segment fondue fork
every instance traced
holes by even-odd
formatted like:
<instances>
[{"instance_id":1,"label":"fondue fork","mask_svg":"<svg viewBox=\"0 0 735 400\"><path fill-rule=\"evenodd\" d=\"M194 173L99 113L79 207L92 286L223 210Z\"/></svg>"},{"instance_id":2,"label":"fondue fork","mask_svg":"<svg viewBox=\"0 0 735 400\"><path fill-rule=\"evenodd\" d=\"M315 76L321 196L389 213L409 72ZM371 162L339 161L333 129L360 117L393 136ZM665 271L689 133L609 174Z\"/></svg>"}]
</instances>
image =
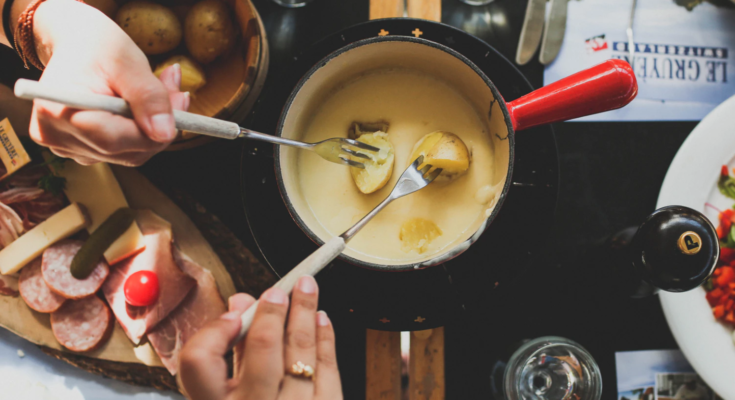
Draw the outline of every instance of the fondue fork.
<instances>
[{"instance_id":1,"label":"fondue fork","mask_svg":"<svg viewBox=\"0 0 735 400\"><path fill-rule=\"evenodd\" d=\"M328 241L279 280L274 286L279 288L290 294L299 278L305 275L314 276L338 256L345 248L348 241L355 235L376 215L390 203L399 198L415 192L427 186L441 173L443 169L437 169L429 173L433 166L427 164L421 169L417 169L423 162L424 157L420 156L405 170L398 180L395 186L387 198L383 201L353 226L340 235ZM238 337L231 345L235 344L244 338L252 323L259 301L257 301L241 315L242 324Z\"/></svg>"},{"instance_id":2,"label":"fondue fork","mask_svg":"<svg viewBox=\"0 0 735 400\"><path fill-rule=\"evenodd\" d=\"M245 138L269 142L274 144L290 146L314 151L320 156L328 161L336 163L364 169L366 165L351 158L357 158L369 160L371 156L348 148L353 147L361 150L377 152L381 149L352 139L344 138L331 138L315 143L308 143L260 133L241 127L235 123L178 110L174 110L173 113L177 129L220 138L228 139ZM132 113L128 103L124 99L112 96L68 90L60 87L48 86L32 80L20 79L16 82L14 90L16 97L30 100L39 99L51 101L82 110L96 110L105 111L132 119Z\"/></svg>"}]
</instances>

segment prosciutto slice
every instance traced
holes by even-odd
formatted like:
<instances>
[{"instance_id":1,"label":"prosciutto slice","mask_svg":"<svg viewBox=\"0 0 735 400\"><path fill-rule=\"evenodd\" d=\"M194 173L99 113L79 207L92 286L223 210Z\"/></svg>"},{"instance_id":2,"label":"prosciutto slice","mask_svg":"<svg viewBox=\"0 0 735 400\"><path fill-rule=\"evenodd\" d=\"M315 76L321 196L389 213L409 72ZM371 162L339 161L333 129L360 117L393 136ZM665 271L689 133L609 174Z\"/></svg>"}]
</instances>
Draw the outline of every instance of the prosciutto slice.
<instances>
[{"instance_id":1,"label":"prosciutto slice","mask_svg":"<svg viewBox=\"0 0 735 400\"><path fill-rule=\"evenodd\" d=\"M39 180L49 172L48 168L44 166L39 165L35 166L27 166L18 171L4 181L9 187L37 187Z\"/></svg>"},{"instance_id":2,"label":"prosciutto slice","mask_svg":"<svg viewBox=\"0 0 735 400\"><path fill-rule=\"evenodd\" d=\"M112 269L102 288L104 294L121 326L133 343L139 344L142 337L152 328L171 313L184 299L196 284L195 279L183 273L174 260L172 252L173 247L171 225L149 210L139 211L136 220L144 236L145 250L136 255L116 264ZM129 275L142 270L154 271L158 277L160 288L158 300L155 304L145 307L137 307L131 306L126 303L124 291L124 284Z\"/></svg>"},{"instance_id":3,"label":"prosciutto slice","mask_svg":"<svg viewBox=\"0 0 735 400\"><path fill-rule=\"evenodd\" d=\"M63 209L66 204L63 195L55 195L49 192L43 192L40 196L30 201L22 203L21 204L25 210L26 219L34 226L44 221L62 209Z\"/></svg>"},{"instance_id":4,"label":"prosciutto slice","mask_svg":"<svg viewBox=\"0 0 735 400\"><path fill-rule=\"evenodd\" d=\"M44 190L37 187L15 187L0 193L0 202L8 205L21 202L31 201L39 197L44 194Z\"/></svg>"},{"instance_id":5,"label":"prosciutto slice","mask_svg":"<svg viewBox=\"0 0 735 400\"><path fill-rule=\"evenodd\" d=\"M17 213L10 207L0 202L0 250L7 246L15 240L25 231L23 221Z\"/></svg>"},{"instance_id":6,"label":"prosciutto slice","mask_svg":"<svg viewBox=\"0 0 735 400\"><path fill-rule=\"evenodd\" d=\"M175 248L173 257L185 273L197 280L197 285L175 311L157 325L147 336L149 341L170 373L175 376L178 372L179 354L183 346L188 340L193 335L206 323L221 316L226 310L226 306L219 292L214 278L211 272L200 266Z\"/></svg>"},{"instance_id":7,"label":"prosciutto slice","mask_svg":"<svg viewBox=\"0 0 735 400\"><path fill-rule=\"evenodd\" d=\"M0 275L0 296L4 296L17 297L19 294L19 286L18 279L12 276Z\"/></svg>"},{"instance_id":8,"label":"prosciutto slice","mask_svg":"<svg viewBox=\"0 0 735 400\"><path fill-rule=\"evenodd\" d=\"M39 179L48 173L48 169L44 165L24 168L0 184L0 203L10 207L21 219L24 230L29 230L62 209L65 205L65 200L62 194L53 194L38 187Z\"/></svg>"}]
</instances>

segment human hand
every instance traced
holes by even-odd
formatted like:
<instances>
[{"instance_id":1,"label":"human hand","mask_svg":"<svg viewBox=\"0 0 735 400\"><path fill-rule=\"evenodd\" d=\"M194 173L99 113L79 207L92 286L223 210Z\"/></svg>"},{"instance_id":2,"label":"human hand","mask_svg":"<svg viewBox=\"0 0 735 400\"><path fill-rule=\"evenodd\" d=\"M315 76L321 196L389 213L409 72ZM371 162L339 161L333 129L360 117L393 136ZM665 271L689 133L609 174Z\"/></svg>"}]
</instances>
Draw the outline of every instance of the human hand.
<instances>
[{"instance_id":1,"label":"human hand","mask_svg":"<svg viewBox=\"0 0 735 400\"><path fill-rule=\"evenodd\" d=\"M181 76L180 66L172 66L163 73L160 80L155 77L144 54L116 23L94 8L72 0L47 0L39 6L34 17L34 34L39 57L46 67L40 80L43 84L121 97L129 102L135 120L100 111L77 110L52 102L35 100L29 130L31 138L61 157L72 158L84 165L102 161L129 166L140 166L156 153L164 149L176 136L172 109L186 110L189 105L189 95L179 91Z\"/></svg>"},{"instance_id":2,"label":"human hand","mask_svg":"<svg viewBox=\"0 0 735 400\"><path fill-rule=\"evenodd\" d=\"M244 340L235 347L233 378L227 378L227 367L224 357L231 342L236 339L241 325L240 316L256 301L248 294L236 294L229 299L229 312L201 329L185 345L180 357L179 380L191 400L342 400L341 384L336 358L334 330L329 319L323 311L316 312L318 300L318 289L315 279L305 275L298 282L292 295L290 310L288 297L282 289L272 288L263 293L250 329ZM285 370L299 361L315 368L314 381L285 374ZM284 330L287 314L289 322Z\"/></svg>"}]
</instances>

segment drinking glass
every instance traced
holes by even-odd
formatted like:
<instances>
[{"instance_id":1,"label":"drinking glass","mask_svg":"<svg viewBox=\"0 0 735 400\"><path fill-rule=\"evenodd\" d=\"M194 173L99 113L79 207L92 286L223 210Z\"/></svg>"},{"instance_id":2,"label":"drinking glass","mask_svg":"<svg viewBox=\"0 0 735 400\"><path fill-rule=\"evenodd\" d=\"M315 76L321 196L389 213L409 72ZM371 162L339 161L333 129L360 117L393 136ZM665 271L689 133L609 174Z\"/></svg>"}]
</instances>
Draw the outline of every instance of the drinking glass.
<instances>
[{"instance_id":1,"label":"drinking glass","mask_svg":"<svg viewBox=\"0 0 735 400\"><path fill-rule=\"evenodd\" d=\"M486 5L491 3L496 0L459 0L462 2L471 5L475 6L479 6Z\"/></svg>"},{"instance_id":2,"label":"drinking glass","mask_svg":"<svg viewBox=\"0 0 735 400\"><path fill-rule=\"evenodd\" d=\"M570 399L599 400L602 392L602 381L600 371L593 357L580 345L570 340L560 337L549 336L538 338L530 341L521 346L511 357L505 369L503 386L506 400L565 400Z\"/></svg>"},{"instance_id":3,"label":"drinking glass","mask_svg":"<svg viewBox=\"0 0 735 400\"><path fill-rule=\"evenodd\" d=\"M273 0L275 3L281 6L289 8L295 8L302 7L311 2L313 0Z\"/></svg>"}]
</instances>

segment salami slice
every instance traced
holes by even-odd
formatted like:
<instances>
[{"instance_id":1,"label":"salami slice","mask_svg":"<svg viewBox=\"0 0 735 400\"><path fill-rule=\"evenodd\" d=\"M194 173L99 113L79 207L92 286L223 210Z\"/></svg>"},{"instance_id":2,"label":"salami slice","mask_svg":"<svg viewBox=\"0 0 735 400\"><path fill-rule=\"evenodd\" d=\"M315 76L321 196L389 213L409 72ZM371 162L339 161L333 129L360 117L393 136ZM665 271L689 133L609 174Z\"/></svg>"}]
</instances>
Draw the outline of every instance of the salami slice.
<instances>
[{"instance_id":1,"label":"salami slice","mask_svg":"<svg viewBox=\"0 0 735 400\"><path fill-rule=\"evenodd\" d=\"M105 302L95 295L79 300L67 300L59 310L51 314L51 325L54 335L61 345L72 351L79 352L85 352L97 348L109 337L113 323L112 314Z\"/></svg>"},{"instance_id":2,"label":"salami slice","mask_svg":"<svg viewBox=\"0 0 735 400\"><path fill-rule=\"evenodd\" d=\"M75 240L64 240L50 247L44 251L43 256L42 270L43 278L52 291L68 299L78 299L90 296L98 291L109 274L109 267L106 261L102 257L93 271L87 278L80 280L73 277L70 270L72 260L82 246L83 242Z\"/></svg>"},{"instance_id":3,"label":"salami slice","mask_svg":"<svg viewBox=\"0 0 735 400\"><path fill-rule=\"evenodd\" d=\"M19 281L19 290L21 296L29 307L34 310L43 313L50 313L59 309L66 299L63 297L51 291L42 276L42 260L39 256L21 270Z\"/></svg>"}]
</instances>

